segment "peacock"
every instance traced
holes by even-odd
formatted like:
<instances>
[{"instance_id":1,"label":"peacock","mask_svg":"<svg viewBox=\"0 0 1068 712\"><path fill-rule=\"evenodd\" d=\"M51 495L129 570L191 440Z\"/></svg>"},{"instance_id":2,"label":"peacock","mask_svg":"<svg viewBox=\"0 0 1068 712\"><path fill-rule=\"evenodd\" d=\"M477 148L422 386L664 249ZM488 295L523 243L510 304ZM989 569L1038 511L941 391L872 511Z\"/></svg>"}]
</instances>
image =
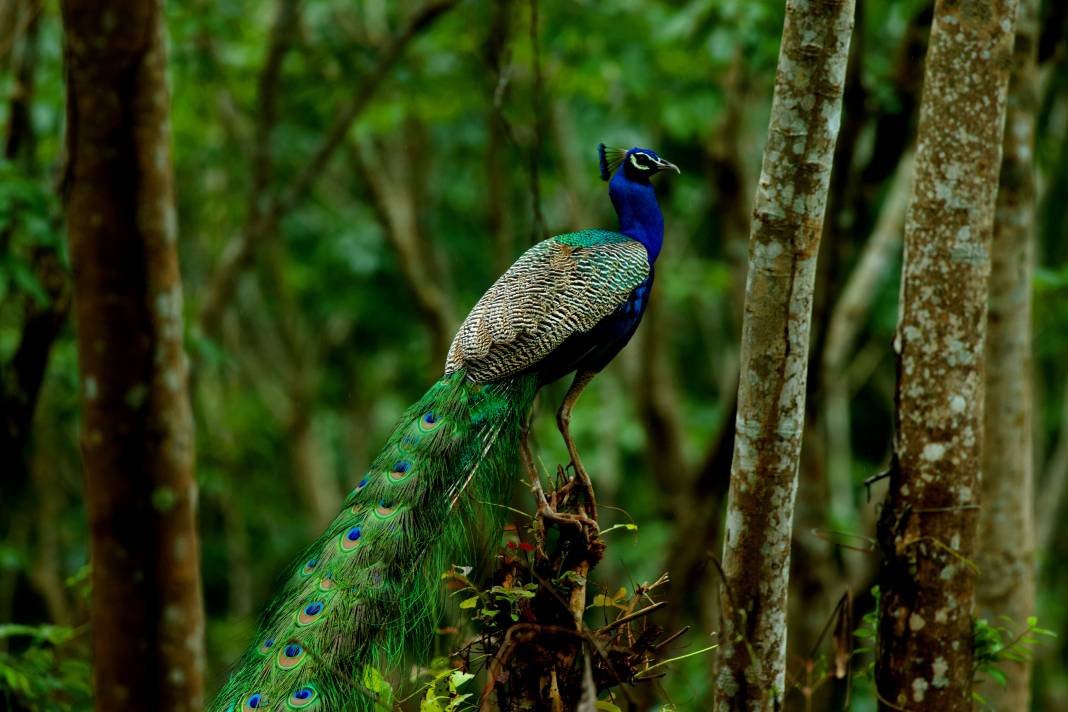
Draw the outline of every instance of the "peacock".
<instances>
[{"instance_id":1,"label":"peacock","mask_svg":"<svg viewBox=\"0 0 1068 712\"><path fill-rule=\"evenodd\" d=\"M506 501L525 436L526 423L537 389L568 374L575 374L556 417L577 477L589 481L570 433L571 411L585 387L632 338L645 312L664 235L664 221L650 178L660 171L679 169L648 148L612 149L598 146L600 170L619 220L619 231L592 229L555 236L531 246L484 294L461 325L449 349L443 375L401 418L367 472L347 496L341 512L303 555L264 615L257 637L210 706L211 712L282 710L361 711L381 709L372 682L381 670L395 669L405 659L425 660L444 604L441 574L454 564L477 561L488 537L498 533L503 523L494 504ZM554 515L542 497L543 514Z\"/></svg>"}]
</instances>

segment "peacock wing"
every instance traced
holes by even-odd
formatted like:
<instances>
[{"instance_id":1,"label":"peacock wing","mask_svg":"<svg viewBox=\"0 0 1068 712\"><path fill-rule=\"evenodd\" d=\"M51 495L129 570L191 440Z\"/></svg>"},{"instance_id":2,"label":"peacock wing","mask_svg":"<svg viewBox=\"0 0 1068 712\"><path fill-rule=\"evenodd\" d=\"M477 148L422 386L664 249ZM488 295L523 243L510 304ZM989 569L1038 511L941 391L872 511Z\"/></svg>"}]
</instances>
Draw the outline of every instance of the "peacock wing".
<instances>
[{"instance_id":1,"label":"peacock wing","mask_svg":"<svg viewBox=\"0 0 1068 712\"><path fill-rule=\"evenodd\" d=\"M649 274L648 256L644 245L619 233L596 229L557 236L536 244L520 257L490 288L476 304L461 326L450 348L446 365L446 374L466 367L470 379L479 382L490 382L520 373L541 361L573 333L587 331L625 302L631 293Z\"/></svg>"}]
</instances>

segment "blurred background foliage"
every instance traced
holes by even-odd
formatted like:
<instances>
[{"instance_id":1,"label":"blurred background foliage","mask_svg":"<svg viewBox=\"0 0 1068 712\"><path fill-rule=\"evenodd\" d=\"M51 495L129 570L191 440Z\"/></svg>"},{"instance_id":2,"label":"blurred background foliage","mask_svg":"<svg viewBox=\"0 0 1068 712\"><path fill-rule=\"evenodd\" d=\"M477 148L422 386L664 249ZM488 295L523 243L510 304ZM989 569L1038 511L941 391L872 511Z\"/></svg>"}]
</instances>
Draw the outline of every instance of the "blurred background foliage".
<instances>
[{"instance_id":1,"label":"blurred background foliage","mask_svg":"<svg viewBox=\"0 0 1068 712\"><path fill-rule=\"evenodd\" d=\"M718 628L715 565L729 462L748 221L766 128L783 13L782 0L447 2L441 18L398 42L423 4L412 0L175 0L167 3L175 167L200 481L200 522L210 677L214 686L243 648L286 566L358 480L397 417L438 375L454 327L485 288L533 239L615 221L594 161L596 143L651 146L683 169L659 187L668 229L651 312L633 344L593 384L576 412L574 428L603 505L602 526L633 521L638 530L615 530L594 582L606 594L671 572L667 627L692 626L677 654L706 646ZM19 355L40 318L58 327L34 361L47 366L32 418L4 463L0 519L0 699L32 709L86 709L89 705L85 585L87 525L81 503L75 346L66 312L68 263L57 190L63 162L64 98L61 25L55 0L6 0L0 8L0 118L7 149L0 163L0 356L5 394L17 393ZM862 481L885 467L889 453L894 367L890 345L896 320L897 262L871 286L873 298L840 371L821 373L821 349L839 295L888 201L896 168L911 143L930 2L861 2L818 284L806 442L796 528L791 628L790 683L804 686L811 648L847 586L864 614L876 562L871 540L881 488L866 496ZM1064 709L1068 701L1067 536L1057 509L1068 473L1068 227L1062 216L1068 188L1068 74L1062 11L1046 0L1040 71L1038 256L1034 348L1040 547L1039 621L1061 637L1037 652L1035 709ZM675 664L655 697L699 710L710 697L712 658L702 654ZM537 453L548 468L567 459L549 417L540 417L535 432ZM847 389L846 437L835 438L822 407L829 384ZM549 415L563 393L559 385L542 394L540 412ZM874 709L870 691L859 681L851 708ZM341 130L325 161L313 161L333 127ZM827 473L845 454L845 480ZM4 400L9 434L19 409ZM515 506L531 509L524 488L517 488ZM234 271L220 268L245 246Z\"/></svg>"}]
</instances>

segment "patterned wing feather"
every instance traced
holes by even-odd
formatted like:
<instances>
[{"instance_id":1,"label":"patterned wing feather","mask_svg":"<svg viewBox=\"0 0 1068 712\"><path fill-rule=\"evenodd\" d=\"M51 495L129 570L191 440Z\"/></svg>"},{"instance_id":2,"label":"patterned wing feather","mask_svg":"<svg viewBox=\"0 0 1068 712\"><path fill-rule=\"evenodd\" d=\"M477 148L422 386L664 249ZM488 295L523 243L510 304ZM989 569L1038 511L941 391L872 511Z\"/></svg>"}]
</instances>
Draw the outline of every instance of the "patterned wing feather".
<instances>
[{"instance_id":1,"label":"patterned wing feather","mask_svg":"<svg viewBox=\"0 0 1068 712\"><path fill-rule=\"evenodd\" d=\"M643 245L619 233L595 229L555 237L536 244L519 258L485 293L462 324L450 348L446 365L446 374L466 367L470 379L479 382L491 382L523 372L541 361L573 333L587 331L625 302L629 295L649 274L648 255Z\"/></svg>"}]
</instances>

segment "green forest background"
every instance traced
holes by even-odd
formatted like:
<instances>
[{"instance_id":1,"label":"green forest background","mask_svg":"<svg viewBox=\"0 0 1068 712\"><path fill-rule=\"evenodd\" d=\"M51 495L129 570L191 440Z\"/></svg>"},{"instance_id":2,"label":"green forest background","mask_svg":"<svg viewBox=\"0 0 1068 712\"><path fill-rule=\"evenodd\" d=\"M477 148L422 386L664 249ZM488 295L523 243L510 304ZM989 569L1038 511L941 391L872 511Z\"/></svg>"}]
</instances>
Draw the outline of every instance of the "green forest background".
<instances>
[{"instance_id":1,"label":"green forest background","mask_svg":"<svg viewBox=\"0 0 1068 712\"><path fill-rule=\"evenodd\" d=\"M668 229L650 312L635 341L593 384L575 411L574 430L602 504L601 525L637 524L612 531L593 584L608 594L669 572L673 581L662 625L692 625L676 655L714 643L722 508L729 470L749 216L766 128L782 22L782 0L443 2L444 14L423 28L408 25L422 3L384 0L186 0L167 3L175 171L200 493L200 524L210 690L244 649L282 571L333 514L401 413L440 373L452 331L485 288L532 240L580 228L616 225L594 154L597 143L650 146L683 170L658 186ZM47 366L22 459L0 462L0 699L43 710L88 708L87 528L82 502L76 349L69 321L69 267L57 184L63 163L64 97L61 25L55 1L0 4L0 119L6 151L0 163L0 362L6 389L29 323L45 314L62 325L43 353ZM822 668L810 649L848 586L865 612L877 563L872 536L884 487L862 483L886 468L890 450L900 249L870 289L874 299L839 369L825 369L825 338L840 294L879 220L892 220L895 176L913 141L929 2L860 2L816 293L808 415L796 520L791 598L790 682L799 687ZM1060 507L1068 475L1068 66L1064 4L1045 0L1039 55L1037 269L1033 289L1039 625L1059 635L1036 650L1034 710L1068 709L1068 529ZM710 699L712 656L698 654L672 666L656 697L687 711ZM542 394L535 440L545 466L568 460L549 416L564 392L560 384ZM864 673L871 656L858 652L852 710L875 709ZM830 423L825 406L833 386L848 392L846 420ZM530 511L527 489L517 486L513 506ZM248 249L232 271L223 268L244 243ZM22 105L29 123L14 121Z\"/></svg>"}]
</instances>

